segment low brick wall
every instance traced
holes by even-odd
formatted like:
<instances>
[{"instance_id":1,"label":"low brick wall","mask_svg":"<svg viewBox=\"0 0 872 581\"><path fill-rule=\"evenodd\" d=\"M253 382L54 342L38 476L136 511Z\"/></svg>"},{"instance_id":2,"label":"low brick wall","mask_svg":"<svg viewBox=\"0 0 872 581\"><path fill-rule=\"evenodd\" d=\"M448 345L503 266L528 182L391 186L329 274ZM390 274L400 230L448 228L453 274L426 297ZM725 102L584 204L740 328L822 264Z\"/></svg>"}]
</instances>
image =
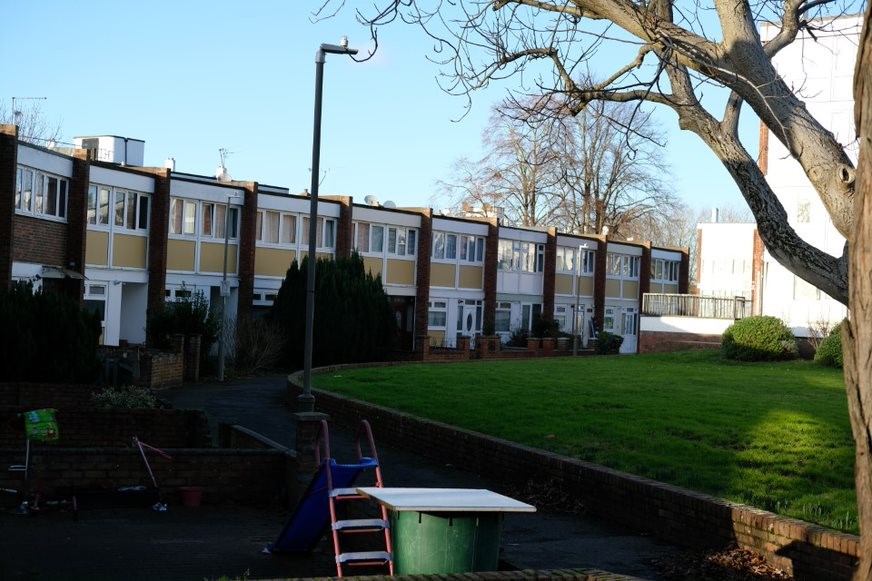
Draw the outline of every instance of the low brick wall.
<instances>
[{"instance_id":1,"label":"low brick wall","mask_svg":"<svg viewBox=\"0 0 872 581\"><path fill-rule=\"evenodd\" d=\"M639 337L639 353L669 352L692 349L720 349L721 343L721 335L714 335L680 332L641 331Z\"/></svg>"},{"instance_id":2,"label":"low brick wall","mask_svg":"<svg viewBox=\"0 0 872 581\"><path fill-rule=\"evenodd\" d=\"M525 570L486 572L476 572L449 574L389 576L385 575L371 576L358 576L354 578L358 581L394 581L406 579L417 581L427 580L431 579L435 581L537 581L560 580L597 581L640 581L639 578L615 574L594 569L581 568L577 569Z\"/></svg>"},{"instance_id":3,"label":"low brick wall","mask_svg":"<svg viewBox=\"0 0 872 581\"><path fill-rule=\"evenodd\" d=\"M185 357L182 353L166 352L146 352L141 355L140 364L141 375L138 384L154 389L160 389L182 385L185 368Z\"/></svg>"},{"instance_id":4,"label":"low brick wall","mask_svg":"<svg viewBox=\"0 0 872 581\"><path fill-rule=\"evenodd\" d=\"M165 497L172 501L178 501L178 488L182 486L200 486L204 488L203 501L207 503L231 501L250 505L276 503L286 504L293 499L296 470L296 457L292 450L268 445L255 448L214 449L173 448L161 448L173 457L170 461L147 449L146 455L157 482ZM31 465L31 490L39 490L50 494L59 489L73 488L79 491L113 491L125 486L151 486L151 480L138 448L58 448L36 445L32 448ZM23 449L0 448L0 467L23 463ZM20 489L22 484L20 475L3 470L0 474L0 487Z\"/></svg>"},{"instance_id":5,"label":"low brick wall","mask_svg":"<svg viewBox=\"0 0 872 581\"><path fill-rule=\"evenodd\" d=\"M101 388L93 385L29 383L24 382L12 382L8 383L0 383L0 406L14 406L22 409L61 408L88 406L92 405L91 400L92 394Z\"/></svg>"},{"instance_id":6,"label":"low brick wall","mask_svg":"<svg viewBox=\"0 0 872 581\"><path fill-rule=\"evenodd\" d=\"M851 578L859 553L858 537L677 487L439 423L426 420L316 389L316 409L329 415L338 423L354 426L362 419L370 420L377 441L387 441L444 462L491 477L512 486L541 483L562 487L563 491L583 502L590 512L604 518L685 546L705 548L725 546L734 543L762 554L774 565L793 573L797 579L846 581ZM300 393L298 374L289 377L288 386L293 396Z\"/></svg>"},{"instance_id":7,"label":"low brick wall","mask_svg":"<svg viewBox=\"0 0 872 581\"><path fill-rule=\"evenodd\" d=\"M98 408L64 407L56 412L60 439L54 443L39 444L44 446L71 448L96 447L130 447L133 436L137 436L140 440L160 448L202 448L211 447L208 421L203 411L195 410L155 409L104 409ZM0 408L0 448L24 447L25 439L20 420L14 421L18 412L33 408Z\"/></svg>"}]
</instances>

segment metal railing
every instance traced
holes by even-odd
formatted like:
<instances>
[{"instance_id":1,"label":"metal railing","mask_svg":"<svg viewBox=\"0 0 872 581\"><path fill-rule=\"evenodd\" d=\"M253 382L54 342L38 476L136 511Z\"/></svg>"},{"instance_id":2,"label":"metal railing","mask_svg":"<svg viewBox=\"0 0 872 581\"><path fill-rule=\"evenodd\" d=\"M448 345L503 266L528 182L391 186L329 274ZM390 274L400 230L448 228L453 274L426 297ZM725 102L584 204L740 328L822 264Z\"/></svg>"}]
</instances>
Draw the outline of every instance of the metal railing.
<instances>
[{"instance_id":1,"label":"metal railing","mask_svg":"<svg viewBox=\"0 0 872 581\"><path fill-rule=\"evenodd\" d=\"M703 318L728 319L735 320L750 316L752 307L751 300L742 296L738 296L730 298L681 294L645 293L643 297L642 308L642 316L679 316Z\"/></svg>"}]
</instances>

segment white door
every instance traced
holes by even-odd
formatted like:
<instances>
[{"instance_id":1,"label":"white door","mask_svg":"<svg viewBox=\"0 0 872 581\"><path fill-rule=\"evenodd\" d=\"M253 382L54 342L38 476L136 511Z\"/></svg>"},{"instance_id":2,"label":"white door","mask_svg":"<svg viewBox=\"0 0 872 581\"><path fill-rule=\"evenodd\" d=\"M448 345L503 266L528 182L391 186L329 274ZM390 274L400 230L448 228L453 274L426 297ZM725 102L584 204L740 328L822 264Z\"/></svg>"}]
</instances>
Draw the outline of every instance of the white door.
<instances>
[{"instance_id":1,"label":"white door","mask_svg":"<svg viewBox=\"0 0 872 581\"><path fill-rule=\"evenodd\" d=\"M637 308L624 308L622 314L622 330L621 334L623 338L623 342L620 349L620 353L636 353L637 350L638 324Z\"/></svg>"},{"instance_id":2,"label":"white door","mask_svg":"<svg viewBox=\"0 0 872 581\"><path fill-rule=\"evenodd\" d=\"M474 344L476 332L476 305L472 304L465 304L462 300L458 304L457 314L458 318L457 323L457 337L470 337L470 349L476 348Z\"/></svg>"}]
</instances>

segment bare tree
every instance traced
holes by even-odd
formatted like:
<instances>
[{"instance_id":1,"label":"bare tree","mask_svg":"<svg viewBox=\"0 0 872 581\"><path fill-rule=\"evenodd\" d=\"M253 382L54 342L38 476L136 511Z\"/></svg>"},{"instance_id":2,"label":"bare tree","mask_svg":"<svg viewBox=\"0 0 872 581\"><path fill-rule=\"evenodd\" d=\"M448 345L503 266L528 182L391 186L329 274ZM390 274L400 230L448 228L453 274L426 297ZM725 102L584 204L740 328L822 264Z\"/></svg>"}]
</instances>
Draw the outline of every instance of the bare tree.
<instances>
[{"instance_id":1,"label":"bare tree","mask_svg":"<svg viewBox=\"0 0 872 581\"><path fill-rule=\"evenodd\" d=\"M564 231L578 233L602 233L606 230L616 236L631 237L643 234L645 222L666 220L678 206L678 201L668 186L668 168L662 156L662 137L652 121L649 113L644 113L627 104L598 101L576 113L559 119L561 130L561 161L557 183L561 193L560 212L554 224Z\"/></svg>"},{"instance_id":2,"label":"bare tree","mask_svg":"<svg viewBox=\"0 0 872 581\"><path fill-rule=\"evenodd\" d=\"M471 212L487 216L499 211L505 223L521 226L551 226L560 207L556 185L557 171L561 155L557 148L557 126L535 112L535 105L528 105L534 112L528 115L528 108L509 101L494 107L489 124L483 133L484 156L475 162L463 157L454 164L454 178L449 182L442 182L441 186L451 200L456 212L467 214Z\"/></svg>"},{"instance_id":3,"label":"bare tree","mask_svg":"<svg viewBox=\"0 0 872 581\"><path fill-rule=\"evenodd\" d=\"M6 108L5 104L0 101L0 123L17 125L19 129L19 140L44 146L59 142L61 138L61 123L50 123L44 114L39 100L27 100L16 103L15 111Z\"/></svg>"},{"instance_id":4,"label":"bare tree","mask_svg":"<svg viewBox=\"0 0 872 581\"><path fill-rule=\"evenodd\" d=\"M845 372L852 425L857 446L855 471L861 534L860 563L855 579L872 580L872 300L872 238L872 198L863 191L872 181L870 102L872 90L867 79L872 53L867 10L855 85L863 187L855 194L855 169L843 145L815 117L775 69L772 58L802 37L812 42L821 28L837 34L844 20L834 16L866 10L863 0L704 0L678 5L668 0L459 0L448 2L417 0L382 0L360 18L370 26L377 47L377 28L398 19L421 26L436 42L435 59L444 66L443 88L465 95L498 79L520 73L523 80L533 79L537 90L547 89L565 98L571 111L579 112L596 100L636 103L647 101L674 110L680 127L697 135L729 172L755 217L759 233L770 254L787 269L851 308L853 319L845 328ZM787 213L739 137L738 122L743 103L748 105L796 160L820 198L837 230L850 242L850 294L848 244L841 257L834 257L803 240L788 223ZM600 50L617 52L631 44L636 52L602 82L585 85L574 81ZM703 95L716 87L728 89L727 105L718 106ZM761 42L758 24L772 22L779 30L766 44Z\"/></svg>"}]
</instances>

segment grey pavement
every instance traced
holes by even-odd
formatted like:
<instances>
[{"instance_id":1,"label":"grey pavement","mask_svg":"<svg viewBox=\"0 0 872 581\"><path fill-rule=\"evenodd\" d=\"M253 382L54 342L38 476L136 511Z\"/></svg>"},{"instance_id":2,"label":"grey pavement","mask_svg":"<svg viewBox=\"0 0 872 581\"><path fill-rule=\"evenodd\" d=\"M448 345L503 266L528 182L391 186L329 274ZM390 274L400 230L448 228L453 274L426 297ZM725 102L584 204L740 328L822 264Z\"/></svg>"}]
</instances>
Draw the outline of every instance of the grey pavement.
<instances>
[{"instance_id":1,"label":"grey pavement","mask_svg":"<svg viewBox=\"0 0 872 581\"><path fill-rule=\"evenodd\" d=\"M195 509L171 505L167 513L156 513L144 508L89 510L83 506L79 522L74 522L68 513L22 517L0 514L0 579L188 579L192 580L215 579L221 576L259 578L331 576L335 573L331 543L326 537L312 555L303 558L260 554L261 549L275 539L289 514L289 510L230 506L204 506ZM678 554L681 549L586 516L542 510L534 514L507 514L503 524L501 561L518 568L550 569L591 568L652 580L659 579L650 562ZM285 376L238 379L221 384L202 383L161 391L160 397L180 409L205 410L216 437L218 423L240 424L286 446L293 447L294 423L285 395ZM386 486L491 488L499 491L499 483L425 458L384 441L375 441ZM352 430L331 424L331 452L340 461L351 461L354 454Z\"/></svg>"}]
</instances>

